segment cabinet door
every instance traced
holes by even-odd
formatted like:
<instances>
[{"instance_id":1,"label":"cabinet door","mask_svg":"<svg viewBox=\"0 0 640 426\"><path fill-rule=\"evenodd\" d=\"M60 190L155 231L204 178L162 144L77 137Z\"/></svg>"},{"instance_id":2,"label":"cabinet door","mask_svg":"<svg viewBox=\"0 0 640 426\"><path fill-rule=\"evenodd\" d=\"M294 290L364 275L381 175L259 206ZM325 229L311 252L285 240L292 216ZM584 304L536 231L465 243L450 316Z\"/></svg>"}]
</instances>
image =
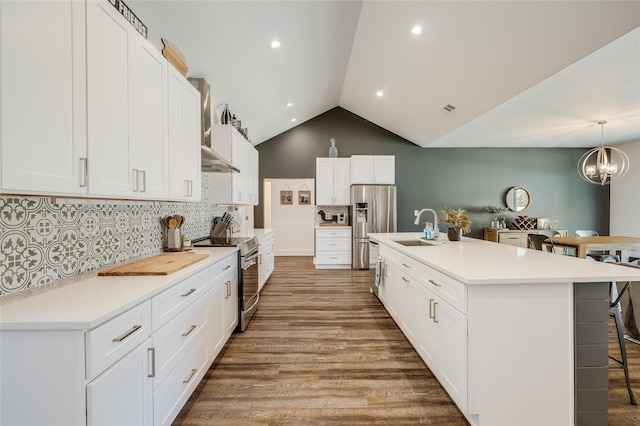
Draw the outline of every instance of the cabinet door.
<instances>
[{"instance_id":1,"label":"cabinet door","mask_svg":"<svg viewBox=\"0 0 640 426\"><path fill-rule=\"evenodd\" d=\"M379 184L395 184L395 156L373 156L374 183Z\"/></svg>"},{"instance_id":2,"label":"cabinet door","mask_svg":"<svg viewBox=\"0 0 640 426\"><path fill-rule=\"evenodd\" d=\"M87 111L89 170L89 190L92 195L113 196L117 197L133 196L133 184L135 179L129 151L129 98L128 91L130 84L128 71L130 67L129 40L130 24L126 22L108 2L88 1L87 6Z\"/></svg>"},{"instance_id":3,"label":"cabinet door","mask_svg":"<svg viewBox=\"0 0 640 426\"><path fill-rule=\"evenodd\" d=\"M416 349L426 364L432 371L437 372L437 368L439 360L440 346L440 328L436 322L434 311L434 303L436 303L437 298L432 292L420 286L418 295L419 313L419 325L417 343Z\"/></svg>"},{"instance_id":4,"label":"cabinet door","mask_svg":"<svg viewBox=\"0 0 640 426\"><path fill-rule=\"evenodd\" d=\"M356 155L351 157L351 184L370 184L374 183L374 171L373 156Z\"/></svg>"},{"instance_id":5,"label":"cabinet door","mask_svg":"<svg viewBox=\"0 0 640 426\"><path fill-rule=\"evenodd\" d=\"M401 328L408 339L415 347L418 341L418 336L419 324L421 320L420 313L418 289L418 283L410 276L406 274L402 274L399 284L400 299L398 308L400 311Z\"/></svg>"},{"instance_id":6,"label":"cabinet door","mask_svg":"<svg viewBox=\"0 0 640 426\"><path fill-rule=\"evenodd\" d=\"M148 340L142 344L87 385L87 425L153 425L152 379L150 375L148 358L152 340Z\"/></svg>"},{"instance_id":7,"label":"cabinet door","mask_svg":"<svg viewBox=\"0 0 640 426\"><path fill-rule=\"evenodd\" d=\"M440 345L441 351L439 363L439 379L443 386L462 411L466 412L467 388L467 325L466 316L455 309L445 302L438 300L435 308L440 328Z\"/></svg>"},{"instance_id":8,"label":"cabinet door","mask_svg":"<svg viewBox=\"0 0 640 426\"><path fill-rule=\"evenodd\" d=\"M129 141L133 170L138 170L137 184L134 188L136 197L154 199L168 199L169 192L168 169L169 171L167 128L167 66L165 58L137 33L130 33L129 101L130 136Z\"/></svg>"},{"instance_id":9,"label":"cabinet door","mask_svg":"<svg viewBox=\"0 0 640 426\"><path fill-rule=\"evenodd\" d=\"M227 287L227 296L224 303L224 315L225 333L228 338L237 326L238 316L238 276L237 271L235 271L227 275L223 279Z\"/></svg>"},{"instance_id":10,"label":"cabinet door","mask_svg":"<svg viewBox=\"0 0 640 426\"><path fill-rule=\"evenodd\" d=\"M0 104L1 117L0 130L1 171L0 186L6 193L55 194L86 194L87 190L84 180L84 167L86 163L86 137L85 30L84 2L68 1L3 2L0 5Z\"/></svg>"},{"instance_id":11,"label":"cabinet door","mask_svg":"<svg viewBox=\"0 0 640 426\"><path fill-rule=\"evenodd\" d=\"M185 101L185 135L183 165L183 174L187 185L189 201L201 201L201 151L200 147L201 143L201 122L200 118L201 112L201 94L197 89L186 82Z\"/></svg>"},{"instance_id":12,"label":"cabinet door","mask_svg":"<svg viewBox=\"0 0 640 426\"><path fill-rule=\"evenodd\" d=\"M210 330L211 334L210 338L212 343L212 359L216 356L222 348L226 340L224 318L224 311L226 296L227 298L228 288L224 281L217 281L214 285L211 295L209 310L211 321L211 326Z\"/></svg>"},{"instance_id":13,"label":"cabinet door","mask_svg":"<svg viewBox=\"0 0 640 426\"><path fill-rule=\"evenodd\" d=\"M351 162L349 158L337 158L333 159L334 167L333 173L334 195L334 205L350 205L351 166Z\"/></svg>"},{"instance_id":14,"label":"cabinet door","mask_svg":"<svg viewBox=\"0 0 640 426\"><path fill-rule=\"evenodd\" d=\"M333 205L333 180L334 176L333 169L333 160L330 158L316 158L316 205Z\"/></svg>"},{"instance_id":15,"label":"cabinet door","mask_svg":"<svg viewBox=\"0 0 640 426\"><path fill-rule=\"evenodd\" d=\"M402 273L398 268L389 262L385 262L385 266L384 275L379 288L379 295L385 307L397 324L400 325L399 311L400 295L400 283L402 279Z\"/></svg>"},{"instance_id":16,"label":"cabinet door","mask_svg":"<svg viewBox=\"0 0 640 426\"><path fill-rule=\"evenodd\" d=\"M171 200L190 201L197 201L201 200L200 157L200 93L172 66L168 64L168 112L169 162L169 195Z\"/></svg>"}]
</instances>

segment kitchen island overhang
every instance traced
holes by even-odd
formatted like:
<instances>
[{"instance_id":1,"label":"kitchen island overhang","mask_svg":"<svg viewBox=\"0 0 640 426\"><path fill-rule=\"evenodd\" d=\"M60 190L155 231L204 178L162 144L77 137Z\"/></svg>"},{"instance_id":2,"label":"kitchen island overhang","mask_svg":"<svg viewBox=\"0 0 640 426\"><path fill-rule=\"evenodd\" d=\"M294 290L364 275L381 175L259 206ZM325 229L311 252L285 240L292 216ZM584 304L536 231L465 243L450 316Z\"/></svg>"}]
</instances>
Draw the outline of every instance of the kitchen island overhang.
<instances>
[{"instance_id":1,"label":"kitchen island overhang","mask_svg":"<svg viewBox=\"0 0 640 426\"><path fill-rule=\"evenodd\" d=\"M418 238L420 233L371 234L381 246L381 255L390 254L389 264L393 262L393 256L405 256L408 279L416 279L418 291L430 291L437 285L439 291L447 288L445 281L421 279L423 273L450 279L464 287L464 302L453 306L460 318L464 318L465 341L457 346L465 355L455 370L436 364L420 350L420 328L432 321L429 317L421 319L412 342L431 370L440 369L440 374L434 372L471 424L547 425L568 424L607 424L608 318L609 281L640 281L640 270L467 238L459 242L440 241L435 246L404 246L394 241ZM429 299L429 314L434 303L439 306L433 313L442 311L448 298L446 294L438 298ZM444 348L448 340L446 325L441 325L441 344ZM450 377L457 374L461 375L457 382ZM405 333L406 326L398 324ZM447 320L438 316L439 322Z\"/></svg>"}]
</instances>

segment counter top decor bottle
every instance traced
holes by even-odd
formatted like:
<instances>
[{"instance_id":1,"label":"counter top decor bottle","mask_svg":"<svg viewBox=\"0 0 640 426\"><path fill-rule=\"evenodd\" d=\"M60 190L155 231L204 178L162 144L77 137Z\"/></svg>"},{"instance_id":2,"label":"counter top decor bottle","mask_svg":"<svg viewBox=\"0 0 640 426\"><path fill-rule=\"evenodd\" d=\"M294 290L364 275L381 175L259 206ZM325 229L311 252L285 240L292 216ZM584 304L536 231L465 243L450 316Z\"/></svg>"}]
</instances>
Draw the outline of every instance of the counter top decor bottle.
<instances>
[{"instance_id":1,"label":"counter top decor bottle","mask_svg":"<svg viewBox=\"0 0 640 426\"><path fill-rule=\"evenodd\" d=\"M333 138L330 139L331 145L331 146L329 149L329 157L332 158L337 158L338 156L338 151L336 147L335 146L335 139Z\"/></svg>"},{"instance_id":2,"label":"counter top decor bottle","mask_svg":"<svg viewBox=\"0 0 640 426\"><path fill-rule=\"evenodd\" d=\"M231 124L232 120L232 116L231 114L227 103L225 103L225 106L221 114L220 121L220 123L224 125L229 124Z\"/></svg>"}]
</instances>

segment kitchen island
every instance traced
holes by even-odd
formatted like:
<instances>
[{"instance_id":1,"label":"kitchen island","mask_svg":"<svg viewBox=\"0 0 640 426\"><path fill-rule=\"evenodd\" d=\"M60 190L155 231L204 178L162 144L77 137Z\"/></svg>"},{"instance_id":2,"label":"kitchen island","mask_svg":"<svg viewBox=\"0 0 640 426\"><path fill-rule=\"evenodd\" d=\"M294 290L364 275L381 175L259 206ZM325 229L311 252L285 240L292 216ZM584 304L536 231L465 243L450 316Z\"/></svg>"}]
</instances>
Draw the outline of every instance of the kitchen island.
<instances>
[{"instance_id":1,"label":"kitchen island","mask_svg":"<svg viewBox=\"0 0 640 426\"><path fill-rule=\"evenodd\" d=\"M370 234L370 238L380 244L381 270L378 293L381 301L422 358L472 425L540 425L607 424L608 322L608 294L610 281L640 281L640 270L523 248L468 238L453 243L441 238L432 245L407 245L403 241L417 241L421 234L411 233Z\"/></svg>"}]
</instances>

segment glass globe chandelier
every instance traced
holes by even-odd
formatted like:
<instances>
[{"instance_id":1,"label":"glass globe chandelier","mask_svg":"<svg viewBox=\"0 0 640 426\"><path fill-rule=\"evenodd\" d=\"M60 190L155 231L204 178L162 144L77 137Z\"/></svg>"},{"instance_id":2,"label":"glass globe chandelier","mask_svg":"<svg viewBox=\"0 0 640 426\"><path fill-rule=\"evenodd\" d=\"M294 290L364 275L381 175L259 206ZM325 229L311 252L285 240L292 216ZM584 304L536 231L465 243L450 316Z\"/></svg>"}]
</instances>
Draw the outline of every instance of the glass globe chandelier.
<instances>
[{"instance_id":1,"label":"glass globe chandelier","mask_svg":"<svg viewBox=\"0 0 640 426\"><path fill-rule=\"evenodd\" d=\"M621 178L627 173L629 166L629 158L623 151L614 147L604 146L604 125L607 121L598 121L602 128L601 135L601 146L590 150L581 157L578 163L578 171L582 179L592 184L607 185L613 181Z\"/></svg>"}]
</instances>

